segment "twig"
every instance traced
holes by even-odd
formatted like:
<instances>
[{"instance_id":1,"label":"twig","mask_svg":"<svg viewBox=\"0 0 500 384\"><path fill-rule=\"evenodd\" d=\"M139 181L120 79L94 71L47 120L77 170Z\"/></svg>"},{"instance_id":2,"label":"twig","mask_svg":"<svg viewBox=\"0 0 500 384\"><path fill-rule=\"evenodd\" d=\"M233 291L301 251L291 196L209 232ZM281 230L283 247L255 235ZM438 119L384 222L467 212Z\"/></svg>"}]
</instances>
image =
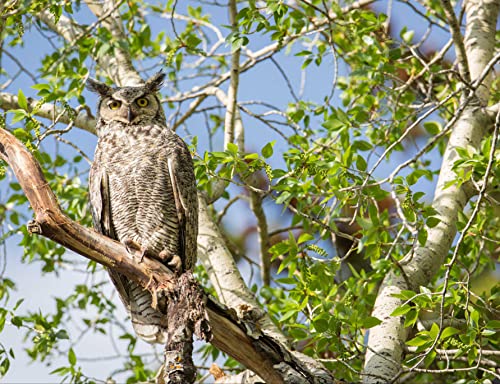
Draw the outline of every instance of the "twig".
<instances>
[{"instance_id":1,"label":"twig","mask_svg":"<svg viewBox=\"0 0 500 384\"><path fill-rule=\"evenodd\" d=\"M458 21L452 6L449 0L441 0L441 3L450 28L451 35L455 45L459 71L461 76L467 83L471 83L471 79L464 42Z\"/></svg>"}]
</instances>

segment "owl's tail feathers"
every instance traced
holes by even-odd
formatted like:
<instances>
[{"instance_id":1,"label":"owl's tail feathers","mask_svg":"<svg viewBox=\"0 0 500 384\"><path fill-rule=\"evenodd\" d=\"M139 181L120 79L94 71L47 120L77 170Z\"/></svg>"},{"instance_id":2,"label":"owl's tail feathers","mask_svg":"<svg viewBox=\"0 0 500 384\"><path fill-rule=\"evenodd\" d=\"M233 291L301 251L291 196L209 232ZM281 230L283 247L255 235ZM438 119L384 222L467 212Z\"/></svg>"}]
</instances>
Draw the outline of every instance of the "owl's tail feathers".
<instances>
[{"instance_id":1,"label":"owl's tail feathers","mask_svg":"<svg viewBox=\"0 0 500 384\"><path fill-rule=\"evenodd\" d=\"M130 314L134 330L138 337L149 343L157 343L166 344L167 338L167 327L166 316L162 314L157 310L153 309L151 293L132 281L129 282Z\"/></svg>"}]
</instances>

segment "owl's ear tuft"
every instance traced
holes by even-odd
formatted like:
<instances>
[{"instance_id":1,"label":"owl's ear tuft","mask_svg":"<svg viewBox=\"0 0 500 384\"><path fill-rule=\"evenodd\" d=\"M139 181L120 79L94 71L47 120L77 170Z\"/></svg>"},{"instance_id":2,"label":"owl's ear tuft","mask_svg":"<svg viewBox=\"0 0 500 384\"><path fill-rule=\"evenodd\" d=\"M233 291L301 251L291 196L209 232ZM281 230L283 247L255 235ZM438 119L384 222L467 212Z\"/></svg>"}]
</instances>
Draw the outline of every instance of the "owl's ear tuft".
<instances>
[{"instance_id":1,"label":"owl's ear tuft","mask_svg":"<svg viewBox=\"0 0 500 384\"><path fill-rule=\"evenodd\" d=\"M97 93L102 97L111 95L113 92L113 88L105 84L94 79L88 78L86 84L86 88L90 91L96 93Z\"/></svg>"},{"instance_id":2,"label":"owl's ear tuft","mask_svg":"<svg viewBox=\"0 0 500 384\"><path fill-rule=\"evenodd\" d=\"M145 87L151 92L158 92L161 88L163 85L164 80L166 76L166 74L161 71L159 71L148 79L145 83Z\"/></svg>"}]
</instances>

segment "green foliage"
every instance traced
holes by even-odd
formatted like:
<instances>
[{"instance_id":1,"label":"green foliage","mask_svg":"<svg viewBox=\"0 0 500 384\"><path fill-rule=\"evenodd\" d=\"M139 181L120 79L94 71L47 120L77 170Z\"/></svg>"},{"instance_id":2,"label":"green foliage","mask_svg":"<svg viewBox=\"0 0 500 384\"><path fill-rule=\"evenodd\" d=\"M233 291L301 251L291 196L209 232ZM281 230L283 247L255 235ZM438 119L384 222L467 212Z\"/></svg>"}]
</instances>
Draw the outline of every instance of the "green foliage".
<instances>
[{"instance_id":1,"label":"green foliage","mask_svg":"<svg viewBox=\"0 0 500 384\"><path fill-rule=\"evenodd\" d=\"M459 111L462 79L445 59L434 60L425 39L410 24L397 31L386 14L346 2L347 12L337 2L287 2L274 0L238 2L234 25L226 18L227 8L204 2L119 2L118 17L93 18L85 4L75 1L38 0L27 2L10 2L1 9L2 64L12 56L21 76L2 69L0 74L10 81L5 90L17 98L17 106L0 115L0 129L9 129L36 157L48 182L68 216L89 227L92 223L87 205L88 146L96 141L90 134L78 132L75 119L90 103L83 84L89 75L111 82L105 60L126 53L145 76L162 68L169 77L162 96L169 124L191 143L198 188L212 199L223 185L223 194L211 208L238 263L250 275L244 276L262 306L297 349L321 361L340 380L360 382L368 330L381 322L371 314L380 283L389 271L401 272L401 266L417 246L426 247L430 230L439 226L443 218L430 204L449 130L448 123ZM429 286L397 294L403 304L391 314L402 318L409 334L403 370L418 364L430 372L415 372L415 382L435 382L434 370L446 382L488 382L492 377L486 364L479 379L477 370L453 370L476 365L484 350L498 350L498 321L494 314L500 296L494 273L498 259L500 175L498 144L489 135L477 150L472 147L456 148L455 179L445 187L468 185L479 190L486 184L481 201L473 200L457 219L456 227L465 233L458 248L449 249L449 256L458 253L454 263L444 264ZM24 193L4 163L0 162L0 243L23 248L20 262L38 269L43 277L56 279L71 270L82 278L55 294L53 308L25 308L21 300L11 303L15 288L27 297L11 267L2 264L7 252L0 247L0 329L24 336L23 346L30 360L49 365L55 381L93 383L92 368L80 357L79 338L91 334L120 341L125 348L110 365L109 376L121 382L136 383L153 379L160 360L142 351L126 320L119 318L102 269L42 237L29 235L25 225L33 216ZM234 142L223 142L232 53L241 49L238 100L246 145L242 149ZM271 237L264 255L256 251L254 215L246 205L250 192L260 195ZM444 27L441 1L429 1L424 13L411 15L434 29ZM197 357L205 364L224 360L223 370L242 370L237 361L223 356L213 346L203 345ZM0 377L6 374L16 358L12 346L0 342ZM261 258L270 257L272 284L265 287L257 277ZM203 286L215 296L208 272L200 265L195 273ZM49 104L65 112L65 122L54 112L50 118L40 117L40 111ZM42 53L32 45L32 35L51 42ZM493 81L491 103L500 100L499 81ZM53 31L74 25L70 40ZM354 243L346 255L337 247L342 240ZM122 38L109 26L115 21L127 38ZM50 22L39 19L41 10L49 10ZM445 360L441 350L455 351ZM305 81L321 73L311 86ZM478 213L469 225L472 211L477 207ZM36 57L33 63L24 63L26 57Z\"/></svg>"}]
</instances>

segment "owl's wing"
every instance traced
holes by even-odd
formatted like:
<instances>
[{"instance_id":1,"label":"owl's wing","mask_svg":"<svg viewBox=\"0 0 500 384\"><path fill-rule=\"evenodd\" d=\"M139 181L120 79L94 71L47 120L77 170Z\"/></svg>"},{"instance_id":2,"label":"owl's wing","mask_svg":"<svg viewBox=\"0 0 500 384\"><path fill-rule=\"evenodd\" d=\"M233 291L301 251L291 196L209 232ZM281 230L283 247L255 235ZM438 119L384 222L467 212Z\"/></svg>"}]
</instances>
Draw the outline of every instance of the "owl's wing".
<instances>
[{"instance_id":1,"label":"owl's wing","mask_svg":"<svg viewBox=\"0 0 500 384\"><path fill-rule=\"evenodd\" d=\"M168 170L174 198L179 226L179 247L185 270L191 269L195 265L197 254L198 211L197 191L191 155L185 143L176 135L177 146L175 156L169 156L167 160Z\"/></svg>"},{"instance_id":2,"label":"owl's wing","mask_svg":"<svg viewBox=\"0 0 500 384\"><path fill-rule=\"evenodd\" d=\"M109 186L109 178L104 167L98 166L96 160L90 169L89 180L90 203L94 227L98 232L117 241L115 234L111 218L111 208ZM108 269L108 272L113 283L117 289L121 300L128 309L129 306L129 296L126 289L127 283L127 279L120 274Z\"/></svg>"},{"instance_id":3,"label":"owl's wing","mask_svg":"<svg viewBox=\"0 0 500 384\"><path fill-rule=\"evenodd\" d=\"M105 168L97 166L95 161L91 168L89 176L89 183L91 210L94 227L97 231L112 239L116 239L111 221L110 206L109 180Z\"/></svg>"},{"instance_id":4,"label":"owl's wing","mask_svg":"<svg viewBox=\"0 0 500 384\"><path fill-rule=\"evenodd\" d=\"M167 160L168 170L173 193L178 221L179 229L179 247L182 259L185 259L186 232L186 215L187 207L185 202L183 201L181 193L181 189L177 180L176 171L177 173L176 167L174 163L175 160L170 157Z\"/></svg>"}]
</instances>

